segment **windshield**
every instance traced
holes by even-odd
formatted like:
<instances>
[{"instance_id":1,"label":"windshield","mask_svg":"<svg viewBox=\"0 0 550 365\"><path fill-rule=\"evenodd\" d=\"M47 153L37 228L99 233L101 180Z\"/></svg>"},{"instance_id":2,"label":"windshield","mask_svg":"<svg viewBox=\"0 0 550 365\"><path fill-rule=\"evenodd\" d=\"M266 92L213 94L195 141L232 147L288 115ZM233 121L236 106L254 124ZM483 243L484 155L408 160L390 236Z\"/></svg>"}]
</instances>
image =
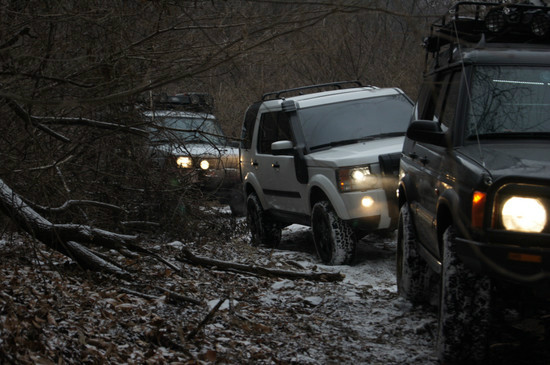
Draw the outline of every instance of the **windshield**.
<instances>
[{"instance_id":1,"label":"windshield","mask_svg":"<svg viewBox=\"0 0 550 365\"><path fill-rule=\"evenodd\" d=\"M163 143L171 141L181 143L208 143L218 145L225 145L226 143L222 130L214 120L203 118L179 117L155 117L155 122L156 126L151 129L153 133L151 138L152 142Z\"/></svg>"},{"instance_id":2,"label":"windshield","mask_svg":"<svg viewBox=\"0 0 550 365\"><path fill-rule=\"evenodd\" d=\"M468 112L468 124L466 135L468 139L485 138L518 137L527 135L532 136L547 136L550 131L550 72L549 68L508 66L484 66L475 68L473 76L471 91L471 106Z\"/></svg>"},{"instance_id":3,"label":"windshield","mask_svg":"<svg viewBox=\"0 0 550 365\"><path fill-rule=\"evenodd\" d=\"M412 103L402 95L385 96L348 101L300 109L300 119L307 144L310 149L316 149L338 145L355 143L359 141L379 138L394 135L404 135L409 123L412 110Z\"/></svg>"}]
</instances>

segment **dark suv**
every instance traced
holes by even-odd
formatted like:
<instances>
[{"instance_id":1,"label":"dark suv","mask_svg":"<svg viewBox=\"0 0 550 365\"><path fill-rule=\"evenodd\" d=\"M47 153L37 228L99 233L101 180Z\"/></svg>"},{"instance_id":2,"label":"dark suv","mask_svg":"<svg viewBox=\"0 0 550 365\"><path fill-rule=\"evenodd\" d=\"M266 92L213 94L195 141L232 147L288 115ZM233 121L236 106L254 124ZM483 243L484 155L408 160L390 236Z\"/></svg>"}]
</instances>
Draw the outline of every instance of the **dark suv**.
<instances>
[{"instance_id":1,"label":"dark suv","mask_svg":"<svg viewBox=\"0 0 550 365\"><path fill-rule=\"evenodd\" d=\"M427 301L435 282L439 284L439 321L437 352L443 362L481 362L487 355L488 332L497 297L512 292L517 298L529 293L546 301L550 293L550 226L548 222L550 205L550 7L473 2L459 2L443 18L432 25L432 31L424 44L432 61L428 67L404 144L400 167L399 199L400 215L398 227L397 278L399 294L414 302Z\"/></svg>"}]
</instances>

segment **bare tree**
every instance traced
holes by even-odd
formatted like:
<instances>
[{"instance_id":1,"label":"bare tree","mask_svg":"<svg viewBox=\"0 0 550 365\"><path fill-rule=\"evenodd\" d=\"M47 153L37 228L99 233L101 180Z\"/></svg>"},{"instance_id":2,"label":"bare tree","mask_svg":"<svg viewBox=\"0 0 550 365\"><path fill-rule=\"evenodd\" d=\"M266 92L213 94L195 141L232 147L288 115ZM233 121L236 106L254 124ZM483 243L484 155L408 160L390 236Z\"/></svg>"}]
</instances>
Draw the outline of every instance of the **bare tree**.
<instances>
[{"instance_id":1,"label":"bare tree","mask_svg":"<svg viewBox=\"0 0 550 365\"><path fill-rule=\"evenodd\" d=\"M417 34L406 14L411 4L375 1L231 1L109 1L93 0L74 2L29 0L5 2L0 6L0 109L3 120L0 126L0 152L3 163L0 168L2 210L20 226L51 247L74 257L84 250L77 246L98 243L83 232L97 236L99 227L115 231L129 228L131 222L142 229L152 223L173 224L183 232L191 230L191 219L177 220L184 213L188 218L198 213L191 201L202 199L201 192L188 184L172 185L169 176L158 172L148 157L146 124L136 106L142 94L152 90L175 91L205 90L213 94L218 101L217 114L231 134L236 137L244 108L266 90L324 81L359 78L370 82L411 88L416 77L410 75L417 62L410 46ZM119 243L110 242L114 247L135 245L135 236L106 235ZM89 249L80 264L102 268L97 254Z\"/></svg>"}]
</instances>

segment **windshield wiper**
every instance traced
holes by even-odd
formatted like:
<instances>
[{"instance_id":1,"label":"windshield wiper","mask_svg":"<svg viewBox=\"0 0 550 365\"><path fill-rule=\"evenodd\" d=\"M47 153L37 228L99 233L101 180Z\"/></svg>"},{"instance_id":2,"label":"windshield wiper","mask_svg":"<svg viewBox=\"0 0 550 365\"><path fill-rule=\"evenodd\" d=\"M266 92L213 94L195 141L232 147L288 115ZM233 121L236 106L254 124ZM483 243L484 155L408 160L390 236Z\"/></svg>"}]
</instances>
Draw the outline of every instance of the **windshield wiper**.
<instances>
[{"instance_id":1,"label":"windshield wiper","mask_svg":"<svg viewBox=\"0 0 550 365\"><path fill-rule=\"evenodd\" d=\"M381 138L396 137L401 136L405 136L406 132L404 131L400 131L402 132L394 132L382 133L380 134L375 136L375 138L379 139Z\"/></svg>"},{"instance_id":2,"label":"windshield wiper","mask_svg":"<svg viewBox=\"0 0 550 365\"><path fill-rule=\"evenodd\" d=\"M310 150L315 150L329 147L333 147L345 145L353 144L361 142L368 141L376 139L377 138L371 137L361 137L363 138L358 138L339 141L335 141L315 146L310 148Z\"/></svg>"},{"instance_id":3,"label":"windshield wiper","mask_svg":"<svg viewBox=\"0 0 550 365\"><path fill-rule=\"evenodd\" d=\"M310 150L317 150L319 149L333 147L358 143L361 142L376 140L385 138L401 136L405 135L404 131L400 132L394 132L382 133L377 135L361 137L362 138L357 138L339 141L335 141L315 146L310 148Z\"/></svg>"}]
</instances>

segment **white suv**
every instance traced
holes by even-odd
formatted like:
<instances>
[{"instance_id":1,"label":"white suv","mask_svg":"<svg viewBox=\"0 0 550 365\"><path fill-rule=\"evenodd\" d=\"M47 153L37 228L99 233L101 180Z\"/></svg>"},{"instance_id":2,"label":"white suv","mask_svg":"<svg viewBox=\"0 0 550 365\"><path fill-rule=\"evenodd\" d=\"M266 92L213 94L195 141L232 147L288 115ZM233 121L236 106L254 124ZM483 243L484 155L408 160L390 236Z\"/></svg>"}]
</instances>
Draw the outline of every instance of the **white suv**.
<instances>
[{"instance_id":1,"label":"white suv","mask_svg":"<svg viewBox=\"0 0 550 365\"><path fill-rule=\"evenodd\" d=\"M353 260L357 239L370 232L391 230L396 227L398 215L396 193L399 163L404 137L412 111L412 102L401 90L394 88L363 87L357 82L343 82L302 87L265 94L260 101L251 105L245 114L240 152L240 165L247 210L247 220L252 236L252 243L276 247L280 241L282 228L293 223L311 226L317 252L322 262L333 265L348 264ZM337 89L296 96L282 97L290 94L303 93L307 90L319 89L336 88Z\"/></svg>"},{"instance_id":2,"label":"white suv","mask_svg":"<svg viewBox=\"0 0 550 365\"><path fill-rule=\"evenodd\" d=\"M195 186L205 193L210 194L222 203L229 205L233 214L238 215L244 214L240 185L240 177L238 167L238 149L224 134L215 116L202 110L207 108L193 101L193 97L198 98L204 94L178 94L174 96L163 96L155 101L155 110L148 110L143 113L149 123L152 158L163 168L174 173L175 178L171 182L174 186Z\"/></svg>"}]
</instances>

